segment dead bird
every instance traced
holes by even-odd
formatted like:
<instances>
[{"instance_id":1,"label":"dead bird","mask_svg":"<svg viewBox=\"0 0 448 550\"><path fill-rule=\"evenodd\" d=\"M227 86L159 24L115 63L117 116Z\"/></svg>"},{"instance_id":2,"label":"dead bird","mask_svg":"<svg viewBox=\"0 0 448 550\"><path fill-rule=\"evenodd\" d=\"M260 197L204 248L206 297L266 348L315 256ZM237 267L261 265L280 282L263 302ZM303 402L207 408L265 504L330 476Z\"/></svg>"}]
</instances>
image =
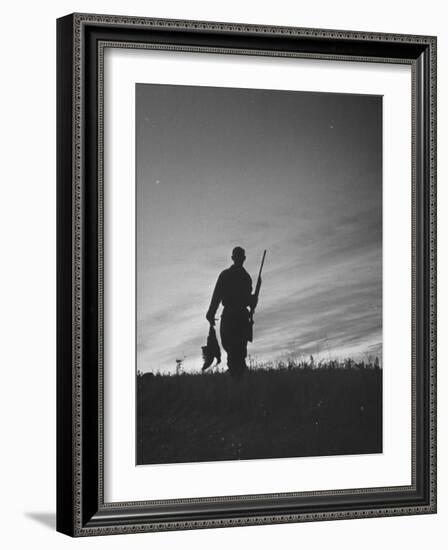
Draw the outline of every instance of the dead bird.
<instances>
[{"instance_id":1,"label":"dead bird","mask_svg":"<svg viewBox=\"0 0 448 550\"><path fill-rule=\"evenodd\" d=\"M221 352L214 327L210 326L209 334L208 334L206 346L202 346L202 355L204 363L203 364L202 371L204 371L210 367L215 359L217 360L216 365L220 364L221 360Z\"/></svg>"}]
</instances>

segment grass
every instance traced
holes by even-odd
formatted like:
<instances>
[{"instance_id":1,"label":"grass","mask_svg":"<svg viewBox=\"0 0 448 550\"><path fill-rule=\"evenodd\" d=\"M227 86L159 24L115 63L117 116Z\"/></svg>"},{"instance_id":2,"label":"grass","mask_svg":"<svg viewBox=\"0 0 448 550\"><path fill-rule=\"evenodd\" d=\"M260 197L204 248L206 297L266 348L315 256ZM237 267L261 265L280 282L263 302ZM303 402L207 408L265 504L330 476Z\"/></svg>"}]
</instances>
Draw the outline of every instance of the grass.
<instances>
[{"instance_id":1,"label":"grass","mask_svg":"<svg viewBox=\"0 0 448 550\"><path fill-rule=\"evenodd\" d=\"M341 364L331 363L300 363L279 364L274 368L251 369L243 379L234 379L226 373L163 375L146 374L137 376L137 464L187 462L370 453L382 453L382 370L376 365L347 361Z\"/></svg>"}]
</instances>

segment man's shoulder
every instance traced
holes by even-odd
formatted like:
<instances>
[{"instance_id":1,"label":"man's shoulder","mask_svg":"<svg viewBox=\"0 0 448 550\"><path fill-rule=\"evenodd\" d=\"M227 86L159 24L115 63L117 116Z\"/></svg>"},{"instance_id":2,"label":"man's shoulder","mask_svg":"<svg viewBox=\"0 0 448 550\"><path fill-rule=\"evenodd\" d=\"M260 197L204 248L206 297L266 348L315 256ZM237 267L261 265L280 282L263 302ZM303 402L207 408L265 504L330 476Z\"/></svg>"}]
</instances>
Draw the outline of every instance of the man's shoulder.
<instances>
[{"instance_id":1,"label":"man's shoulder","mask_svg":"<svg viewBox=\"0 0 448 550\"><path fill-rule=\"evenodd\" d=\"M221 272L219 276L221 279L224 278L229 278L236 277L240 278L241 276L250 280L251 280L251 277L244 267L242 267L238 268L233 265L232 265Z\"/></svg>"},{"instance_id":2,"label":"man's shoulder","mask_svg":"<svg viewBox=\"0 0 448 550\"><path fill-rule=\"evenodd\" d=\"M225 278L232 274L232 266L231 266L227 268L221 271L221 272L219 275L219 277L220 279Z\"/></svg>"}]
</instances>

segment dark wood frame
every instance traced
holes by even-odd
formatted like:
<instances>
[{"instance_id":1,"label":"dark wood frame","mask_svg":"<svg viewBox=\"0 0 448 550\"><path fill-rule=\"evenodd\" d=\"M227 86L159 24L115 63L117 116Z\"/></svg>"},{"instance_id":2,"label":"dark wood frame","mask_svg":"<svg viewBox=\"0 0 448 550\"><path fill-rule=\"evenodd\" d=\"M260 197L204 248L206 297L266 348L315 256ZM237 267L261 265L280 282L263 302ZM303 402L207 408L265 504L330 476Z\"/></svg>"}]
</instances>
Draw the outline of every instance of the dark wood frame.
<instances>
[{"instance_id":1,"label":"dark wood frame","mask_svg":"<svg viewBox=\"0 0 448 550\"><path fill-rule=\"evenodd\" d=\"M436 37L431 37L190 21L181 21L84 14L73 14L57 20L57 290L58 294L57 411L57 530L72 536L78 536L290 522L431 513L436 511L436 163ZM412 408L412 482L411 486L294 493L248 495L163 501L104 503L102 471L103 390L102 337L103 186L102 177L102 57L105 46L167 49L209 52L409 64L412 68L412 140L413 231Z\"/></svg>"}]
</instances>

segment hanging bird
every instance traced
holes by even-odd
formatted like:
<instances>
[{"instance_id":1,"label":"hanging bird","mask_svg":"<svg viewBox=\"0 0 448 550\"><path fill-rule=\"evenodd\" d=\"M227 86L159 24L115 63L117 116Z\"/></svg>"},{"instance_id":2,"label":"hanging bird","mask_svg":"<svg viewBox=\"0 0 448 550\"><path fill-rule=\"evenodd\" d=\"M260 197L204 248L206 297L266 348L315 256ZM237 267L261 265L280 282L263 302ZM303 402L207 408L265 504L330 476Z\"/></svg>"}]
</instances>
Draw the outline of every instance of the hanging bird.
<instances>
[{"instance_id":1,"label":"hanging bird","mask_svg":"<svg viewBox=\"0 0 448 550\"><path fill-rule=\"evenodd\" d=\"M202 355L204 363L203 364L202 371L204 371L210 367L215 359L217 360L216 365L220 364L221 360L221 351L219 345L214 327L210 326L209 334L208 334L206 346L202 346Z\"/></svg>"}]
</instances>

